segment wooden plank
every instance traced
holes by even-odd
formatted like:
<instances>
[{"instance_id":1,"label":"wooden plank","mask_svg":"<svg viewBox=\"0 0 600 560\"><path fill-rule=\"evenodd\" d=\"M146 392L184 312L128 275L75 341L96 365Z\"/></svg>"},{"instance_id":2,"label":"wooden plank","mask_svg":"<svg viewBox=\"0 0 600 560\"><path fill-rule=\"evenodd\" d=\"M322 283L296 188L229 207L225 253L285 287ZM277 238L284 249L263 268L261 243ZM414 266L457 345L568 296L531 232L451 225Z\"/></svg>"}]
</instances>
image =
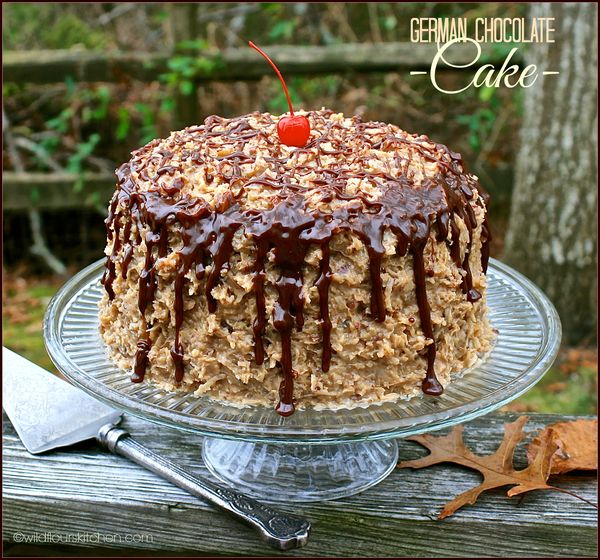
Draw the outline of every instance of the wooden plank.
<instances>
[{"instance_id":1,"label":"wooden plank","mask_svg":"<svg viewBox=\"0 0 600 560\"><path fill-rule=\"evenodd\" d=\"M101 555L127 553L194 555L273 555L278 554L261 543L250 530L183 491L122 458L105 453L91 443L34 457L25 451L9 423L5 421L3 484L5 553L48 554L52 548L15 541L38 535L94 535L94 542L71 543L72 551ZM397 470L377 486L357 496L334 501L292 507L310 519L315 529L306 548L285 553L291 556L363 556L372 557L425 556L432 557L487 556L568 557L596 555L597 510L562 493L538 492L527 495L522 501L507 498L501 490L484 494L475 506L465 508L444 522L435 519L443 504L478 481L478 475L456 466L446 465L415 471L408 469ZM126 426L140 441L199 475L210 477L201 460L202 437L158 426L131 417L126 419ZM477 453L493 452L501 439L503 423L515 417L491 415L467 424L466 440ZM562 476L557 482L560 486L595 502L597 491L595 475ZM526 429L532 432L546 424L568 419L560 416L533 415ZM423 456L424 450L415 443L401 442L401 459ZM64 554L71 547L64 543L55 543ZM522 451L517 459L520 467L525 463Z\"/></svg>"},{"instance_id":2,"label":"wooden plank","mask_svg":"<svg viewBox=\"0 0 600 560\"><path fill-rule=\"evenodd\" d=\"M88 52L84 50L39 50L35 51L25 51L3 52L3 66L4 78L6 82L47 84L64 82L67 76L77 81L99 82L118 82L133 79L151 82L156 79L159 72L165 69L166 56L157 56L153 54Z\"/></svg>"},{"instance_id":3,"label":"wooden plank","mask_svg":"<svg viewBox=\"0 0 600 560\"><path fill-rule=\"evenodd\" d=\"M166 68L168 53L151 54L129 53L97 53L79 50L55 50L51 51L8 51L3 54L4 82L35 83L53 83L62 82L69 76L77 81L109 82L135 80L154 81ZM358 72L379 72L421 70L428 69L437 50L435 44L416 44L405 42L392 42L373 45L364 43L321 46L268 46L268 52L283 72L290 74L312 74ZM248 48L231 48L215 53L204 53L200 55L219 60L219 67L207 76L198 76L201 80L253 80L272 74L272 69L256 52ZM453 47L451 61L457 64L465 64L473 60L475 50L472 44L458 44ZM482 61L498 63L503 60L502 52L493 45L482 46ZM518 62L519 56L513 59Z\"/></svg>"},{"instance_id":4,"label":"wooden plank","mask_svg":"<svg viewBox=\"0 0 600 560\"><path fill-rule=\"evenodd\" d=\"M25 173L7 171L3 172L3 204L5 210L15 210L19 211L32 209L51 210L99 206L105 208L113 193L116 180L113 174L95 173L84 174L82 185L78 175L67 173Z\"/></svg>"}]
</instances>

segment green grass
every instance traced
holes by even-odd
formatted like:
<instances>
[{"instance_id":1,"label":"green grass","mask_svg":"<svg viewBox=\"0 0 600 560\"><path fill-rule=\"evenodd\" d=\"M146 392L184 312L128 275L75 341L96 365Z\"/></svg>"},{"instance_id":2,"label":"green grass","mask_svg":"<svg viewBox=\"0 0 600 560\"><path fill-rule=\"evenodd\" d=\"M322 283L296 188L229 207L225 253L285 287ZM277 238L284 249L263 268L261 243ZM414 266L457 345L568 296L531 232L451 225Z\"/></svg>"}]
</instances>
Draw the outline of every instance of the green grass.
<instances>
[{"instance_id":1,"label":"green grass","mask_svg":"<svg viewBox=\"0 0 600 560\"><path fill-rule=\"evenodd\" d=\"M596 390L597 370L589 367L579 367L571 373L567 374L560 371L557 367L553 366L543 379L532 389L524 395L507 406L506 409L521 412L537 412L573 415L597 415L597 401Z\"/></svg>"},{"instance_id":2,"label":"green grass","mask_svg":"<svg viewBox=\"0 0 600 560\"><path fill-rule=\"evenodd\" d=\"M562 351L556 363L541 381L530 391L503 409L518 412L536 412L581 415L595 415L597 411L596 386L597 368L594 364L597 354L592 350L569 349ZM15 280L9 277L5 282L6 287L3 296L4 309L3 318L4 345L17 352L46 369L56 372L45 350L42 332L42 325L45 309L50 299L60 285L60 281L25 281L21 279Z\"/></svg>"},{"instance_id":3,"label":"green grass","mask_svg":"<svg viewBox=\"0 0 600 560\"><path fill-rule=\"evenodd\" d=\"M17 301L27 299L29 304L23 302L20 307L25 307L26 320L20 321L12 321L3 312L3 345L20 354L37 364L52 371L56 371L45 349L42 331L43 318L47 304L58 288L55 282L51 284L37 284L26 288L26 299L21 292ZM11 305L11 296L5 299L5 304Z\"/></svg>"}]
</instances>

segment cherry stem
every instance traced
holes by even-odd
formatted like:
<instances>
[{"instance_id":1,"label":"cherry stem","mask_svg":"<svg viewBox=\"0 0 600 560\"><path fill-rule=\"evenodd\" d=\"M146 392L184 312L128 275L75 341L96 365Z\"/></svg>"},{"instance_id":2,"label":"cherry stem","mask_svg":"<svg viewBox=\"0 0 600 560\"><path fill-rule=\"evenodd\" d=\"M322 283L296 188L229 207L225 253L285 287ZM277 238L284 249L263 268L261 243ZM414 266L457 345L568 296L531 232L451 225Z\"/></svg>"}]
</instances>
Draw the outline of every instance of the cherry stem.
<instances>
[{"instance_id":1,"label":"cherry stem","mask_svg":"<svg viewBox=\"0 0 600 560\"><path fill-rule=\"evenodd\" d=\"M285 93L289 107L291 116L293 117L294 113L290 97L287 86L281 73L275 63L271 60L267 54L258 47L251 41L249 41L249 46L259 52L269 63L275 71L281 83Z\"/></svg>"}]
</instances>

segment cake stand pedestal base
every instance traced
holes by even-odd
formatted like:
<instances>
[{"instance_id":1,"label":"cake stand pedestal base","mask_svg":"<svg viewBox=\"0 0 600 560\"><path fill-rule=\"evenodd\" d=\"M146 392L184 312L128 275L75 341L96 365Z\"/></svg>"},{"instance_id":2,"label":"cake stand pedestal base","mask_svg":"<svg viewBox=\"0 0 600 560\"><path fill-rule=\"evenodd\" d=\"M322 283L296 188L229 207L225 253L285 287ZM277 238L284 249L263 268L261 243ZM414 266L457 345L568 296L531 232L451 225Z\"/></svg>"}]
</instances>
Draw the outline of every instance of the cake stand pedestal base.
<instances>
[{"instance_id":1,"label":"cake stand pedestal base","mask_svg":"<svg viewBox=\"0 0 600 560\"><path fill-rule=\"evenodd\" d=\"M365 490L378 483L391 473L398 461L398 447L395 440L367 441L325 445L291 444L284 443L272 444L209 438L205 438L203 446L203 459L210 472L220 480L239 491L260 499L278 502L304 502L329 500L353 495Z\"/></svg>"}]
</instances>

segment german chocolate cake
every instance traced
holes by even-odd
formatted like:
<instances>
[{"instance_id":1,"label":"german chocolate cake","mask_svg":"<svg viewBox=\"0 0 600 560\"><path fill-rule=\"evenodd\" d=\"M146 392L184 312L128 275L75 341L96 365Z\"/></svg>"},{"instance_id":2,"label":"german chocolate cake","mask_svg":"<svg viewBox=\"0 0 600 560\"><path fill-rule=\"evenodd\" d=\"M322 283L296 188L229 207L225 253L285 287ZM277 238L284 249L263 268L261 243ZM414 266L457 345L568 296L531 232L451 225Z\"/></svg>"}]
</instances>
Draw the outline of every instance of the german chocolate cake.
<instances>
[{"instance_id":1,"label":"german chocolate cake","mask_svg":"<svg viewBox=\"0 0 600 560\"><path fill-rule=\"evenodd\" d=\"M132 371L132 382L147 381L173 390L193 392L231 403L275 406L280 415L292 414L295 406L347 407L394 400L420 394L439 395L455 373L469 367L489 348L493 334L486 316L485 290L489 235L486 216L487 197L475 176L465 171L460 155L424 136L411 135L395 126L321 110L307 113L311 129L307 145L298 148L285 145L277 137L277 117L262 112L231 119L210 116L204 122L147 144L117 171L118 183L107 217L106 269L102 281L106 292L100 304L100 330L110 356L119 367Z\"/></svg>"}]
</instances>

